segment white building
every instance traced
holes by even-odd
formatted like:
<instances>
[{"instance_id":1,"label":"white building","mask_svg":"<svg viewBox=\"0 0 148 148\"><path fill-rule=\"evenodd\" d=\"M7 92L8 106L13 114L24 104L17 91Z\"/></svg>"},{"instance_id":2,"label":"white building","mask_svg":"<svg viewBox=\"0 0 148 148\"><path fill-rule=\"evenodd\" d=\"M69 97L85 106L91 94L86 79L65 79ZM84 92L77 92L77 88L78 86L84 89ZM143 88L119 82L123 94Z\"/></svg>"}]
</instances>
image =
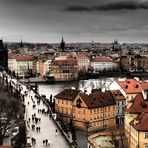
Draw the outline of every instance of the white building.
<instances>
[{"instance_id":1,"label":"white building","mask_svg":"<svg viewBox=\"0 0 148 148\"><path fill-rule=\"evenodd\" d=\"M11 71L15 71L15 74L18 74L18 76L23 77L30 75L28 74L32 74L36 73L36 59L35 61L33 56L15 55L17 56L12 56L8 58L8 67Z\"/></svg>"},{"instance_id":2,"label":"white building","mask_svg":"<svg viewBox=\"0 0 148 148\"><path fill-rule=\"evenodd\" d=\"M115 70L119 68L119 64L118 63L113 61L113 60L108 57L102 56L96 56L98 57L93 57L91 61L91 67L93 68L94 72L105 71L111 71Z\"/></svg>"}]
</instances>

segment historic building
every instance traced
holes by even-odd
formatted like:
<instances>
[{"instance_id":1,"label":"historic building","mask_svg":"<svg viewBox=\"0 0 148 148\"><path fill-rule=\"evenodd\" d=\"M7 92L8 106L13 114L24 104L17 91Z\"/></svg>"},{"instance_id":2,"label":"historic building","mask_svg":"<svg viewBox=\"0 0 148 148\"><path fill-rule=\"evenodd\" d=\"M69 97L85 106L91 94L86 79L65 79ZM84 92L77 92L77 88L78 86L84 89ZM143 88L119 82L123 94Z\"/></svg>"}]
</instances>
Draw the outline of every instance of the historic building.
<instances>
[{"instance_id":1,"label":"historic building","mask_svg":"<svg viewBox=\"0 0 148 148\"><path fill-rule=\"evenodd\" d=\"M27 77L31 76L36 75L36 62L37 62L35 58L34 60L34 56L19 55L15 55L13 56L9 56L8 63L8 67L11 71L15 71L15 74L19 76L20 77Z\"/></svg>"},{"instance_id":2,"label":"historic building","mask_svg":"<svg viewBox=\"0 0 148 148\"><path fill-rule=\"evenodd\" d=\"M94 131L100 129L112 127L116 126L116 102L111 92L110 91L102 92L97 91L99 92L92 93L89 95L85 94L78 90L65 90L55 96L56 104L55 109L56 107L56 113L57 113L62 116L62 117L66 123L69 123L71 119L74 126L79 129L86 131Z\"/></svg>"},{"instance_id":3,"label":"historic building","mask_svg":"<svg viewBox=\"0 0 148 148\"><path fill-rule=\"evenodd\" d=\"M60 56L56 58L51 61L50 74L50 76L54 76L55 81L70 81L77 80L78 78L78 66L76 58L72 57L64 56Z\"/></svg>"},{"instance_id":4,"label":"historic building","mask_svg":"<svg viewBox=\"0 0 148 148\"><path fill-rule=\"evenodd\" d=\"M147 71L148 69L148 57L146 56L136 55L129 53L129 54L121 56L120 59L120 63L121 69L126 70L131 72L136 71Z\"/></svg>"},{"instance_id":5,"label":"historic building","mask_svg":"<svg viewBox=\"0 0 148 148\"><path fill-rule=\"evenodd\" d=\"M71 119L72 121L72 116L73 102L76 97L78 97L78 95L79 95L81 91L80 90L66 89L64 90L55 96L54 96L56 101L55 102L55 110L62 119L64 122L69 123L70 121Z\"/></svg>"},{"instance_id":6,"label":"historic building","mask_svg":"<svg viewBox=\"0 0 148 148\"><path fill-rule=\"evenodd\" d=\"M5 48L3 42L1 39L0 42L0 65L1 69L8 69L8 50L6 46Z\"/></svg>"},{"instance_id":7,"label":"historic building","mask_svg":"<svg viewBox=\"0 0 148 148\"><path fill-rule=\"evenodd\" d=\"M76 55L77 60L79 68L79 71L86 72L88 69L90 65L90 58L88 54L89 53L83 52L78 52Z\"/></svg>"},{"instance_id":8,"label":"historic building","mask_svg":"<svg viewBox=\"0 0 148 148\"><path fill-rule=\"evenodd\" d=\"M119 64L120 63L116 62L110 58L108 57L102 56L98 56L96 57L92 57L91 62L90 64L93 70L93 72L97 72L108 71L113 71L118 69L119 68Z\"/></svg>"},{"instance_id":9,"label":"historic building","mask_svg":"<svg viewBox=\"0 0 148 148\"><path fill-rule=\"evenodd\" d=\"M144 100L142 93L139 93L135 98L132 103L132 105L128 108L126 109L125 114L125 132L127 139L128 137L129 148L137 147L142 148L147 148L148 144L148 111L148 100Z\"/></svg>"}]
</instances>

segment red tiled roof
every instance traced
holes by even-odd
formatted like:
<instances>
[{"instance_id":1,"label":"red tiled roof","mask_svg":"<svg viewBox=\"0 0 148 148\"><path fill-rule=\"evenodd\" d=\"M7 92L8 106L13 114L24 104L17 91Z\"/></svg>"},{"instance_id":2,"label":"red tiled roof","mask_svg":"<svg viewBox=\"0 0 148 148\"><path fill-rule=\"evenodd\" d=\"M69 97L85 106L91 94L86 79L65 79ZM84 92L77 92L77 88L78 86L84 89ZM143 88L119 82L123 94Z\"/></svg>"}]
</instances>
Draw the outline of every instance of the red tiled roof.
<instances>
[{"instance_id":1,"label":"red tiled roof","mask_svg":"<svg viewBox=\"0 0 148 148\"><path fill-rule=\"evenodd\" d=\"M142 92L142 88L140 82L134 79L128 79L124 81L122 81L116 80L116 81L122 88L126 93L138 93Z\"/></svg>"},{"instance_id":2,"label":"red tiled roof","mask_svg":"<svg viewBox=\"0 0 148 148\"><path fill-rule=\"evenodd\" d=\"M66 89L64 90L55 96L55 98L64 99L68 100L72 100L76 98L75 97L81 92L80 90Z\"/></svg>"},{"instance_id":3,"label":"red tiled roof","mask_svg":"<svg viewBox=\"0 0 148 148\"><path fill-rule=\"evenodd\" d=\"M120 90L112 90L112 92L114 96L117 101L120 100L126 100L122 93L121 94Z\"/></svg>"},{"instance_id":4,"label":"red tiled roof","mask_svg":"<svg viewBox=\"0 0 148 148\"><path fill-rule=\"evenodd\" d=\"M111 61L113 60L108 57L102 56L98 56L96 57L90 61L94 62L113 62Z\"/></svg>"},{"instance_id":5,"label":"red tiled roof","mask_svg":"<svg viewBox=\"0 0 148 148\"><path fill-rule=\"evenodd\" d=\"M78 52L77 55L77 57L88 57L88 53L86 52Z\"/></svg>"},{"instance_id":6,"label":"red tiled roof","mask_svg":"<svg viewBox=\"0 0 148 148\"><path fill-rule=\"evenodd\" d=\"M141 131L148 131L148 113L143 113L134 120L130 122L130 126L131 124L136 130Z\"/></svg>"},{"instance_id":7,"label":"red tiled roof","mask_svg":"<svg viewBox=\"0 0 148 148\"><path fill-rule=\"evenodd\" d=\"M113 97L111 92L109 91L105 91L107 92L99 92L93 93L89 95L82 93L81 92L80 96L84 101L88 107L89 109L94 108L103 107L107 106L116 105L116 102Z\"/></svg>"},{"instance_id":8,"label":"red tiled roof","mask_svg":"<svg viewBox=\"0 0 148 148\"><path fill-rule=\"evenodd\" d=\"M19 55L20 56L15 56L15 59L18 61L33 61L34 57L33 56L29 56Z\"/></svg>"},{"instance_id":9,"label":"red tiled roof","mask_svg":"<svg viewBox=\"0 0 148 148\"><path fill-rule=\"evenodd\" d=\"M134 101L132 105L129 109L126 109L126 112L133 113L140 113L144 112L148 113L148 101L145 101L143 97L142 93L139 93L135 98L133 101Z\"/></svg>"}]
</instances>

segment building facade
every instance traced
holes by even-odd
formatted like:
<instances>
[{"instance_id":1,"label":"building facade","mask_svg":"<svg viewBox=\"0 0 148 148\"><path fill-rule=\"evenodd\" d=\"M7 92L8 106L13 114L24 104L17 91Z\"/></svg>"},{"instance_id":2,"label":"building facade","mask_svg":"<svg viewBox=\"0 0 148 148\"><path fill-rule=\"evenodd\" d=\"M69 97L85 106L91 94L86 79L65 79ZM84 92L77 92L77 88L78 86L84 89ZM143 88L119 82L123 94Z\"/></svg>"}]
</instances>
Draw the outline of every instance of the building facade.
<instances>
[{"instance_id":1,"label":"building facade","mask_svg":"<svg viewBox=\"0 0 148 148\"><path fill-rule=\"evenodd\" d=\"M117 113L116 119L116 123L120 125L120 124L124 124L124 116L125 102L126 100L122 93L118 90L112 90L112 92L116 101L117 107L117 111L116 115Z\"/></svg>"},{"instance_id":2,"label":"building facade","mask_svg":"<svg viewBox=\"0 0 148 148\"><path fill-rule=\"evenodd\" d=\"M148 57L144 56L131 54L126 54L128 55L121 56L120 60L121 68L121 69L132 72L135 71L147 71L148 69Z\"/></svg>"},{"instance_id":3,"label":"building facade","mask_svg":"<svg viewBox=\"0 0 148 148\"><path fill-rule=\"evenodd\" d=\"M116 126L116 102L111 92L110 91L104 92L99 92L93 93L89 95L83 93L77 90L65 90L55 96L56 102L56 113L62 116L63 120L67 123L69 123L71 119L73 124L76 128L77 128L81 130L88 131L94 131L100 129L112 127ZM63 96L64 94L64 98Z\"/></svg>"},{"instance_id":4,"label":"building facade","mask_svg":"<svg viewBox=\"0 0 148 148\"><path fill-rule=\"evenodd\" d=\"M57 58L56 58L51 61L51 65L50 76L54 76L55 81L70 81L77 80L78 78L78 66L76 58L64 56L64 57L62 56Z\"/></svg>"},{"instance_id":5,"label":"building facade","mask_svg":"<svg viewBox=\"0 0 148 148\"><path fill-rule=\"evenodd\" d=\"M118 69L119 67L119 63L118 63L114 61L108 57L100 56L96 56L98 57L93 57L91 60L91 64L90 64L94 72L110 71L113 71Z\"/></svg>"}]
</instances>

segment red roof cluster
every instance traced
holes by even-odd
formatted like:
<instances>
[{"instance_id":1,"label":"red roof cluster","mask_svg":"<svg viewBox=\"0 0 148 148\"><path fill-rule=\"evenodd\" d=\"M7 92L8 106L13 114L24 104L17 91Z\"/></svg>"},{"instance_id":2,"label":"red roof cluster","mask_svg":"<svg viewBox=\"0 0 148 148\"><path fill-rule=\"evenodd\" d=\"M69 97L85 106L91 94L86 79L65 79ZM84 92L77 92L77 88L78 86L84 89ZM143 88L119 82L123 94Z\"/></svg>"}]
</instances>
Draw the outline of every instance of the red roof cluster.
<instances>
[{"instance_id":1,"label":"red roof cluster","mask_svg":"<svg viewBox=\"0 0 148 148\"><path fill-rule=\"evenodd\" d=\"M134 79L128 79L124 81L122 81L116 80L116 81L126 93L139 93L143 91L141 90L143 90L140 82Z\"/></svg>"},{"instance_id":2,"label":"red roof cluster","mask_svg":"<svg viewBox=\"0 0 148 148\"><path fill-rule=\"evenodd\" d=\"M127 109L126 108L126 112L133 113L138 113L138 114L143 112L148 113L148 101L144 100L142 93L139 93L135 98L133 101L134 101L131 107Z\"/></svg>"},{"instance_id":3,"label":"red roof cluster","mask_svg":"<svg viewBox=\"0 0 148 148\"><path fill-rule=\"evenodd\" d=\"M137 130L140 131L148 131L148 113L143 113L136 118L134 119L136 120L131 121L130 124L131 125Z\"/></svg>"}]
</instances>

